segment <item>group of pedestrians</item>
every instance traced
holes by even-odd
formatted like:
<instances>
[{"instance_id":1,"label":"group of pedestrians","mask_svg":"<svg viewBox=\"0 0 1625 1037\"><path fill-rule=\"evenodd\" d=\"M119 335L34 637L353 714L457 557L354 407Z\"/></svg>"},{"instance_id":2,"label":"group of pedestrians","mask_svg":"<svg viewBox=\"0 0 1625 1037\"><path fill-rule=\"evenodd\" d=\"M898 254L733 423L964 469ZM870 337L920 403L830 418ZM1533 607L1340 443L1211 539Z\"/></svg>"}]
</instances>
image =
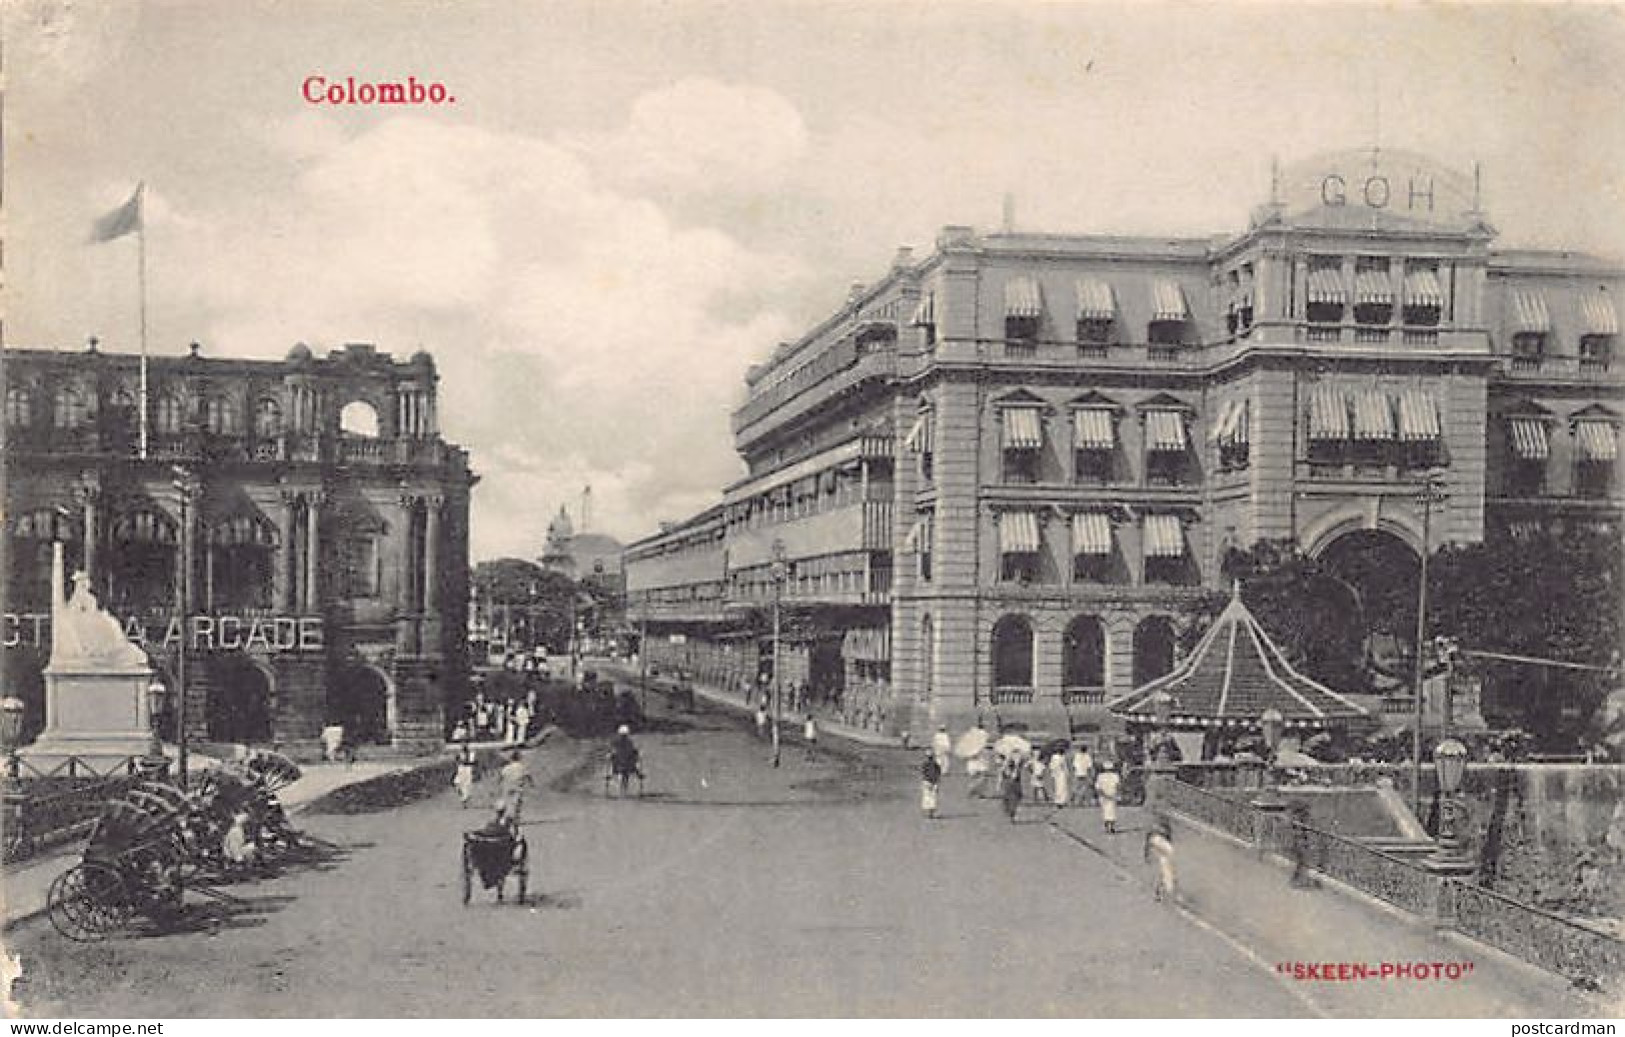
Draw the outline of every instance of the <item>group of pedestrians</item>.
<instances>
[{"instance_id":1,"label":"group of pedestrians","mask_svg":"<svg viewBox=\"0 0 1625 1037\"><path fill-rule=\"evenodd\" d=\"M451 740L458 743L470 741L497 741L507 745L523 745L529 737L537 712L535 691L531 689L523 699L487 700L481 691L467 706L466 714L454 724Z\"/></svg>"}]
</instances>

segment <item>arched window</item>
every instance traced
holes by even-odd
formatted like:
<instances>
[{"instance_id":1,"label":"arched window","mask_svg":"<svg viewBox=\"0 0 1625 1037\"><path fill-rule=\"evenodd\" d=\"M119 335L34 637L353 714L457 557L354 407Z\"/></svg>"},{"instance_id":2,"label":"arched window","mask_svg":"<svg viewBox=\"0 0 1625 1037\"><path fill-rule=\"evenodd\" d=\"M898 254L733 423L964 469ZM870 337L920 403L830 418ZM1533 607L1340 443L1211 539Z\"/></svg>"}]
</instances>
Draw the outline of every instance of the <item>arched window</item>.
<instances>
[{"instance_id":1,"label":"arched window","mask_svg":"<svg viewBox=\"0 0 1625 1037\"><path fill-rule=\"evenodd\" d=\"M356 400L345 405L340 413L340 431L347 435L374 438L378 436L379 423L376 409L366 401Z\"/></svg>"},{"instance_id":2,"label":"arched window","mask_svg":"<svg viewBox=\"0 0 1625 1037\"><path fill-rule=\"evenodd\" d=\"M62 386L56 390L53 401L53 425L59 429L70 429L79 427L85 422L87 415L86 403L83 396L73 386Z\"/></svg>"},{"instance_id":3,"label":"arched window","mask_svg":"<svg viewBox=\"0 0 1625 1037\"><path fill-rule=\"evenodd\" d=\"M282 430L282 411L278 402L271 398L262 398L256 403L254 417L254 432L257 438L270 439L280 435Z\"/></svg>"},{"instance_id":4,"label":"arched window","mask_svg":"<svg viewBox=\"0 0 1625 1037\"><path fill-rule=\"evenodd\" d=\"M233 435L238 433L240 426L238 409L235 402L228 395L211 396L205 404L205 421L208 431L217 435Z\"/></svg>"},{"instance_id":5,"label":"arched window","mask_svg":"<svg viewBox=\"0 0 1625 1037\"><path fill-rule=\"evenodd\" d=\"M25 427L31 425L33 421L32 394L25 386L13 386L7 389L6 400L6 420L9 427Z\"/></svg>"},{"instance_id":6,"label":"arched window","mask_svg":"<svg viewBox=\"0 0 1625 1037\"><path fill-rule=\"evenodd\" d=\"M922 671L920 684L922 701L929 701L933 693L934 676L936 652L934 622L930 613L922 617L920 626Z\"/></svg>"},{"instance_id":7,"label":"arched window","mask_svg":"<svg viewBox=\"0 0 1625 1037\"><path fill-rule=\"evenodd\" d=\"M184 411L184 405L179 396L166 393L158 397L155 408L155 425L158 433L170 435L177 434L182 430Z\"/></svg>"},{"instance_id":8,"label":"arched window","mask_svg":"<svg viewBox=\"0 0 1625 1037\"><path fill-rule=\"evenodd\" d=\"M1173 625L1166 617L1152 616L1142 621L1136 629L1134 637L1134 660L1133 683L1137 687L1168 673L1173 669L1175 640Z\"/></svg>"},{"instance_id":9,"label":"arched window","mask_svg":"<svg viewBox=\"0 0 1625 1037\"><path fill-rule=\"evenodd\" d=\"M1033 685L1033 629L1028 619L1020 615L1005 615L994 624L992 635L993 681L995 689L1018 689L1030 692Z\"/></svg>"},{"instance_id":10,"label":"arched window","mask_svg":"<svg viewBox=\"0 0 1625 1037\"><path fill-rule=\"evenodd\" d=\"M1063 688L1069 693L1075 694L1103 689L1105 685L1105 644L1104 631L1100 619L1091 615L1080 615L1071 621L1063 637Z\"/></svg>"}]
</instances>

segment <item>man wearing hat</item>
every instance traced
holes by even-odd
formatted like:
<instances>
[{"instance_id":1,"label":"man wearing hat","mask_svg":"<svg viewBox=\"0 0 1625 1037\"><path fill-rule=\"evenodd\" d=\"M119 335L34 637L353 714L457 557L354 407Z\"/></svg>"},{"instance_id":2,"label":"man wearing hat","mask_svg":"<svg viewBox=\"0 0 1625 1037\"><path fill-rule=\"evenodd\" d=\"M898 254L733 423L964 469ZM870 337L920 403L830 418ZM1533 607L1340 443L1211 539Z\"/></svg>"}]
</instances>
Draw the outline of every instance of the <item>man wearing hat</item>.
<instances>
[{"instance_id":1,"label":"man wearing hat","mask_svg":"<svg viewBox=\"0 0 1625 1037\"><path fill-rule=\"evenodd\" d=\"M636 775L641 781L643 777L640 766L639 752L631 737L629 725L620 725L610 747L610 772L619 782L619 788L622 795L626 793L632 776Z\"/></svg>"}]
</instances>

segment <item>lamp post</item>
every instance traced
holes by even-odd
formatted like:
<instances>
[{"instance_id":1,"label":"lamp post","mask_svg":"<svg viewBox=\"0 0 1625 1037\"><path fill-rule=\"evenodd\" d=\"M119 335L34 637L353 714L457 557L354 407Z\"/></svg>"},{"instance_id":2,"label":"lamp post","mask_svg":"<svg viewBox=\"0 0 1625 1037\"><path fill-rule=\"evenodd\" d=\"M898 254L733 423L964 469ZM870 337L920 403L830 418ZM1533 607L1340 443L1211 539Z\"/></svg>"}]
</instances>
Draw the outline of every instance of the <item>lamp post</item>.
<instances>
[{"instance_id":1,"label":"lamp post","mask_svg":"<svg viewBox=\"0 0 1625 1037\"><path fill-rule=\"evenodd\" d=\"M167 686L160 680L155 677L149 683L146 689L150 735L147 756L142 766L152 776L160 776L167 767L167 761L164 755L161 737L161 718L169 695Z\"/></svg>"},{"instance_id":2,"label":"lamp post","mask_svg":"<svg viewBox=\"0 0 1625 1037\"><path fill-rule=\"evenodd\" d=\"M21 746L23 724L27 705L19 698L9 695L0 699L0 748L5 752L5 788L8 793L18 784L20 763L18 753Z\"/></svg>"},{"instance_id":3,"label":"lamp post","mask_svg":"<svg viewBox=\"0 0 1625 1037\"><path fill-rule=\"evenodd\" d=\"M1412 787L1413 815L1421 816L1421 791L1420 784L1423 724L1424 720L1423 689L1425 667L1424 646L1426 626L1427 592L1429 557L1431 546L1431 516L1434 506L1449 498L1443 488L1445 484L1443 475L1435 470L1423 474L1416 493L1416 503L1422 509L1423 523L1422 548L1420 554L1414 676Z\"/></svg>"},{"instance_id":4,"label":"lamp post","mask_svg":"<svg viewBox=\"0 0 1625 1037\"><path fill-rule=\"evenodd\" d=\"M643 711L647 714L648 674L648 648L647 625L649 600L646 596L640 616L640 628L638 648L640 676L640 685Z\"/></svg>"},{"instance_id":5,"label":"lamp post","mask_svg":"<svg viewBox=\"0 0 1625 1037\"><path fill-rule=\"evenodd\" d=\"M1149 697L1156 726L1151 741L1148 765L1150 780L1146 795L1153 805L1159 804L1163 794L1162 784L1173 764L1170 746L1171 734L1169 730L1175 699L1166 689L1159 689Z\"/></svg>"},{"instance_id":6,"label":"lamp post","mask_svg":"<svg viewBox=\"0 0 1625 1037\"><path fill-rule=\"evenodd\" d=\"M192 508L201 488L197 475L186 468L175 465L173 486L178 492L182 565L178 599L181 636L177 652L175 702L178 783L183 790L187 790L189 769L187 724L188 676L188 642L190 637L191 589L194 571L194 538L192 528Z\"/></svg>"},{"instance_id":7,"label":"lamp post","mask_svg":"<svg viewBox=\"0 0 1625 1037\"><path fill-rule=\"evenodd\" d=\"M783 586L787 576L786 550L782 540L776 538L772 544L772 558L770 573L773 584L772 648L773 675L771 688L772 700L772 723L773 767L780 766L780 731L782 687L781 650L781 615Z\"/></svg>"},{"instance_id":8,"label":"lamp post","mask_svg":"<svg viewBox=\"0 0 1625 1037\"><path fill-rule=\"evenodd\" d=\"M1260 724L1268 753L1265 775L1265 788L1262 793L1252 804L1255 808L1263 810L1280 810L1286 807L1278 788L1277 756L1285 727L1285 719L1279 710L1272 707L1265 710L1260 717Z\"/></svg>"},{"instance_id":9,"label":"lamp post","mask_svg":"<svg viewBox=\"0 0 1625 1037\"><path fill-rule=\"evenodd\" d=\"M1436 747L1433 754L1440 795L1440 818L1435 850L1425 863L1431 871L1452 874L1469 874L1475 867L1467 849L1466 826L1466 812L1461 800L1461 790L1469 752L1461 742L1448 737Z\"/></svg>"}]
</instances>

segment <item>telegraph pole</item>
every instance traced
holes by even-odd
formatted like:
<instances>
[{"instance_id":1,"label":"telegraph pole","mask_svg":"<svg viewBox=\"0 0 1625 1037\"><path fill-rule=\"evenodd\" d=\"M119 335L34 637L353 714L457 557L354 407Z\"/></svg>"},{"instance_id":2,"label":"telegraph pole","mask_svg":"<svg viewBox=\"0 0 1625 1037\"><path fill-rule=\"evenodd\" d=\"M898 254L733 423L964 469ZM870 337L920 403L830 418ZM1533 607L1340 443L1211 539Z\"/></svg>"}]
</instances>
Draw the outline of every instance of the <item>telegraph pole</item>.
<instances>
[{"instance_id":1,"label":"telegraph pole","mask_svg":"<svg viewBox=\"0 0 1625 1037\"><path fill-rule=\"evenodd\" d=\"M1423 476L1416 499L1423 516L1423 539L1419 572L1414 678L1414 719L1411 769L1413 814L1420 820L1422 799L1421 786L1422 730L1424 719L1423 690L1426 669L1425 648L1428 569L1431 546L1431 515L1434 506L1448 499L1443 490L1444 479L1439 472L1428 472Z\"/></svg>"}]
</instances>

